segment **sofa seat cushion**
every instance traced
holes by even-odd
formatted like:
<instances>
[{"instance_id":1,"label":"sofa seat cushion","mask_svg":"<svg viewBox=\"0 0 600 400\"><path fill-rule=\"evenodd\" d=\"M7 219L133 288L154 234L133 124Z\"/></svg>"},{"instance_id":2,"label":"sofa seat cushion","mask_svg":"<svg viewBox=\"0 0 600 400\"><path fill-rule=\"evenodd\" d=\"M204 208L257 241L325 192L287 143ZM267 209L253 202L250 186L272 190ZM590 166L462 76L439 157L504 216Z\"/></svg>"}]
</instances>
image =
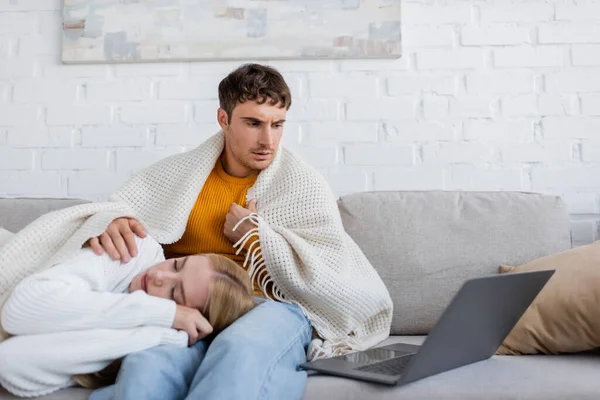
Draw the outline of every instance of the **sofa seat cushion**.
<instances>
[{"instance_id":1,"label":"sofa seat cushion","mask_svg":"<svg viewBox=\"0 0 600 400\"><path fill-rule=\"evenodd\" d=\"M484 361L423 379L401 387L390 387L347 379L314 374L310 376L304 400L326 399L331 400L350 400L377 399L381 400L456 399L466 400L523 399L563 400L569 398L581 400L600 398L600 386L597 382L597 376L600 369L600 355L586 354L572 355L496 356ZM381 345L399 342L418 344L424 337L407 337L397 336L389 339Z\"/></svg>"},{"instance_id":2,"label":"sofa seat cushion","mask_svg":"<svg viewBox=\"0 0 600 400\"><path fill-rule=\"evenodd\" d=\"M362 400L366 399L393 400L443 399L504 400L508 399L523 400L563 400L568 398L582 400L595 400L600 398L600 385L596 382L600 368L600 355L588 354L571 355L495 356L488 360L443 373L400 387L392 387L311 373L308 380L307 387L303 400ZM91 391L78 388L70 388L39 398L41 400L85 400ZM420 344L425 338L421 336L394 336L383 342L381 346L398 342ZM16 400L16 398L0 388L0 400Z\"/></svg>"},{"instance_id":3,"label":"sofa seat cushion","mask_svg":"<svg viewBox=\"0 0 600 400\"><path fill-rule=\"evenodd\" d=\"M91 391L87 389L79 388L68 388L45 396L39 397L35 397L36 400L87 400L90 395ZM7 392L0 386L0 400L14 400L23 399L18 397L14 396Z\"/></svg>"}]
</instances>

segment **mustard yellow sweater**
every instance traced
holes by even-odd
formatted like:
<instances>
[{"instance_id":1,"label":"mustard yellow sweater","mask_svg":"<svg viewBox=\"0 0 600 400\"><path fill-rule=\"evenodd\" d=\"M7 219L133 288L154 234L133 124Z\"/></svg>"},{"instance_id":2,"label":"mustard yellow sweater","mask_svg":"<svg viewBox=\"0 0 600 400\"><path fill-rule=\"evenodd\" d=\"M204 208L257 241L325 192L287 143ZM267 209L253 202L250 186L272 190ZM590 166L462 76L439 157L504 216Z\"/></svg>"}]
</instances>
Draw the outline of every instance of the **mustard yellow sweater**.
<instances>
[{"instance_id":1,"label":"mustard yellow sweater","mask_svg":"<svg viewBox=\"0 0 600 400\"><path fill-rule=\"evenodd\" d=\"M164 246L166 258L171 258L204 253L213 253L222 255L231 259L243 267L246 251L242 251L238 256L232 242L223 233L226 216L232 203L236 203L242 207L246 207L246 195L248 190L256 181L257 175L241 178L234 177L226 173L220 161L217 161L197 199L188 219L187 225L184 234L180 240L172 244ZM254 284L254 295L264 297L261 291ZM244 247L248 248L252 240Z\"/></svg>"}]
</instances>

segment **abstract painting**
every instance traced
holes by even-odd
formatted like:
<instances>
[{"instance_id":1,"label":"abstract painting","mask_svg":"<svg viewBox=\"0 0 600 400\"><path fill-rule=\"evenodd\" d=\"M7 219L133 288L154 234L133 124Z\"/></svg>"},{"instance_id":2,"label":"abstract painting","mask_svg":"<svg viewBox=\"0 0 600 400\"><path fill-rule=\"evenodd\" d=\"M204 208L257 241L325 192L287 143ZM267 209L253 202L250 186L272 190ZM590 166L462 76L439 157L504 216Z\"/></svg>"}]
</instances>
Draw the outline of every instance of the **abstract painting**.
<instances>
[{"instance_id":1,"label":"abstract painting","mask_svg":"<svg viewBox=\"0 0 600 400\"><path fill-rule=\"evenodd\" d=\"M64 0L62 58L63 63L88 63L270 59L398 58L401 54L401 0Z\"/></svg>"}]
</instances>

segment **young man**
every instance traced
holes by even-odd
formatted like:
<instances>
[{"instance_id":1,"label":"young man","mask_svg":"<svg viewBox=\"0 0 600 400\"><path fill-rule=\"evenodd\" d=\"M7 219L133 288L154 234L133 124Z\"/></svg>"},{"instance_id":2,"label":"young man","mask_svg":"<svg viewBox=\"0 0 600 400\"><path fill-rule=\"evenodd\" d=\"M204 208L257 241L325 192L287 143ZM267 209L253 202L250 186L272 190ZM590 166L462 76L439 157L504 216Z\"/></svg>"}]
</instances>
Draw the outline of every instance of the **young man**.
<instances>
[{"instance_id":1,"label":"young man","mask_svg":"<svg viewBox=\"0 0 600 400\"><path fill-rule=\"evenodd\" d=\"M90 245L98 255L104 252L125 263L136 256L135 235L146 236L144 225L163 226L161 213L173 214L163 217L183 221L179 226L173 223L157 234L169 258L200 253L217 253L232 259L248 270L261 303L210 342L200 341L190 348L161 347L126 356L115 385L93 392L92 400L120 398L169 399L302 399L308 375L296 367L308 358L325 357L371 346L388 337L392 311L391 299L379 277L355 244L344 231L334 198L323 179L313 169L279 146L287 113L292 103L290 91L282 76L270 67L249 63L230 73L219 85L220 107L216 116L222 131L196 149L170 158L150 167L110 199L131 204L141 218L119 218L114 220L103 234L90 240ZM150 186L164 193L149 200ZM149 212L148 208L167 210L160 213ZM147 192L140 196L140 186Z\"/></svg>"}]
</instances>

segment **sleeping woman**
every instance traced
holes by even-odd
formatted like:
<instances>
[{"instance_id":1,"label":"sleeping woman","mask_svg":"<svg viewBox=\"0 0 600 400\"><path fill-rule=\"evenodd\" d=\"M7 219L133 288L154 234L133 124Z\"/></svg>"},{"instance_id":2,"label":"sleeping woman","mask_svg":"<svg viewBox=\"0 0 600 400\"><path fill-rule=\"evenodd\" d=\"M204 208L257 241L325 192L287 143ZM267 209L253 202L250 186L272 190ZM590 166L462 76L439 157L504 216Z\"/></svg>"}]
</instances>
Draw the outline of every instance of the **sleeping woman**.
<instances>
[{"instance_id":1,"label":"sleeping woman","mask_svg":"<svg viewBox=\"0 0 600 400\"><path fill-rule=\"evenodd\" d=\"M0 384L13 394L25 397L40 396L66 387L78 385L92 388L111 383L118 369L118 361L128 354L161 345L186 346L224 329L254 306L250 281L247 273L231 260L213 253L165 260L161 246L151 236L136 238L139 254L127 264L112 260L108 255L96 256L89 247L82 249L72 258L26 278L15 288L2 309L0 322L3 329L13 336L0 343Z\"/></svg>"}]
</instances>

